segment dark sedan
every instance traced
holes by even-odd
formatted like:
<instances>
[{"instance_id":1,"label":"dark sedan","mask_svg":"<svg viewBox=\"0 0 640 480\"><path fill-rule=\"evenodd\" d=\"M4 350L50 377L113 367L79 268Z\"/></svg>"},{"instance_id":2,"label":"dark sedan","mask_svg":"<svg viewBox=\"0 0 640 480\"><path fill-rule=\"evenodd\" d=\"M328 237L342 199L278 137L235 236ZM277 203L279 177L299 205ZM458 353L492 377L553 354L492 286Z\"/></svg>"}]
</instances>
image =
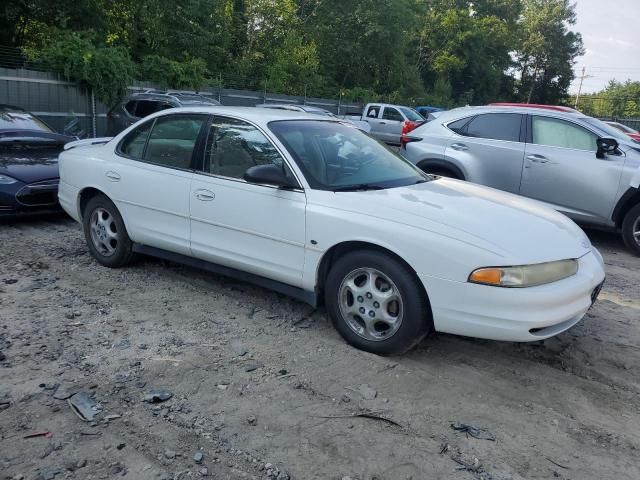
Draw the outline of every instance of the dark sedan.
<instances>
[{"instance_id":1,"label":"dark sedan","mask_svg":"<svg viewBox=\"0 0 640 480\"><path fill-rule=\"evenodd\" d=\"M57 157L66 143L76 139L56 133L37 117L19 108L0 104L0 218L61 211L57 199L59 177Z\"/></svg>"}]
</instances>

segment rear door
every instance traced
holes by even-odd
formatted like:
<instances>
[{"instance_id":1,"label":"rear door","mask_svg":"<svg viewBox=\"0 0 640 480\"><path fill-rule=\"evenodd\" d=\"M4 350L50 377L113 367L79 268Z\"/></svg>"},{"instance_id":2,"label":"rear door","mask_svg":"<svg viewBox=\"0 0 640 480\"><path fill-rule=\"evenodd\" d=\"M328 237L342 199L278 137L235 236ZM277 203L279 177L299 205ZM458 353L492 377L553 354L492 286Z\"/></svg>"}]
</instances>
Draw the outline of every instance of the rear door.
<instances>
[{"instance_id":1,"label":"rear door","mask_svg":"<svg viewBox=\"0 0 640 480\"><path fill-rule=\"evenodd\" d=\"M548 203L554 208L579 221L602 223L609 223L625 159L623 155L606 155L602 160L596 157L598 135L576 123L567 120L545 115L531 115L529 129L520 194Z\"/></svg>"},{"instance_id":2,"label":"rear door","mask_svg":"<svg viewBox=\"0 0 640 480\"><path fill-rule=\"evenodd\" d=\"M106 192L113 200L121 211L132 239L136 242L186 255L190 255L189 224L189 199L193 170L192 163L208 115L199 114L179 114L159 117L143 123L132 131L117 145L114 160L103 165Z\"/></svg>"},{"instance_id":3,"label":"rear door","mask_svg":"<svg viewBox=\"0 0 640 480\"><path fill-rule=\"evenodd\" d=\"M456 133L449 138L444 157L456 164L463 165L466 171L467 180L509 192L518 193L520 185L525 147L524 138L524 116L516 113L487 113L478 115L467 121L460 121L461 125L452 128L452 123L448 127Z\"/></svg>"}]
</instances>

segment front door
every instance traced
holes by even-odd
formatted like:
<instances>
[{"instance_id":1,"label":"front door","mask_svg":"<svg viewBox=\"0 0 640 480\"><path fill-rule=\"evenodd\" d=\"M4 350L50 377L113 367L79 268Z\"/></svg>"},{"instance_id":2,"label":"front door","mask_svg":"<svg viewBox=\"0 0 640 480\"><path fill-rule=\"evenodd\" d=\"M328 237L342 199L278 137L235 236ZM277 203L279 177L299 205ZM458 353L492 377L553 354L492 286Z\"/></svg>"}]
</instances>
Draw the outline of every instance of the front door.
<instances>
[{"instance_id":1,"label":"front door","mask_svg":"<svg viewBox=\"0 0 640 480\"><path fill-rule=\"evenodd\" d=\"M467 180L512 193L518 193L520 184L525 146L522 132L523 115L511 113L490 113L477 115L458 129L454 130L456 134L450 137L445 151L445 159L449 159L452 163L465 165L467 173Z\"/></svg>"},{"instance_id":2,"label":"front door","mask_svg":"<svg viewBox=\"0 0 640 480\"><path fill-rule=\"evenodd\" d=\"M596 157L597 143L597 135L581 126L569 121L549 116L531 115L530 140L526 147L525 159L520 194L542 201L578 221L601 223L609 223L611 214L621 175L625 157L621 155L607 155L602 160Z\"/></svg>"},{"instance_id":3,"label":"front door","mask_svg":"<svg viewBox=\"0 0 640 480\"><path fill-rule=\"evenodd\" d=\"M405 120L404 118L397 108L389 106L385 106L382 115L382 119L380 128L382 140L388 143L399 144L402 131L403 124Z\"/></svg>"},{"instance_id":4,"label":"front door","mask_svg":"<svg viewBox=\"0 0 640 480\"><path fill-rule=\"evenodd\" d=\"M305 220L306 198L303 189L284 190L270 186L247 183L243 178L244 173L252 166L271 163L288 169L280 153L261 131L249 123L231 118L215 116L208 134L204 163L192 182L190 199L191 211L191 248L194 255L205 260L296 286L301 286L305 251Z\"/></svg>"}]
</instances>

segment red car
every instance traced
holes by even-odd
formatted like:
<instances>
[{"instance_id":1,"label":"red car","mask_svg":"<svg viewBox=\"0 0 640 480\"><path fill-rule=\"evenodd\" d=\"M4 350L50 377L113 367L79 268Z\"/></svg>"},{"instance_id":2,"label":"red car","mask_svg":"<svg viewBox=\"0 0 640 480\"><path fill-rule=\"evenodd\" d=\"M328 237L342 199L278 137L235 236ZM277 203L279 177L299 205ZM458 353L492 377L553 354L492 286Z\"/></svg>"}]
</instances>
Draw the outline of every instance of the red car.
<instances>
[{"instance_id":1,"label":"red car","mask_svg":"<svg viewBox=\"0 0 640 480\"><path fill-rule=\"evenodd\" d=\"M637 142L640 142L640 132L637 131L623 124L616 122L612 121L608 121L604 122L611 126L621 131Z\"/></svg>"}]
</instances>

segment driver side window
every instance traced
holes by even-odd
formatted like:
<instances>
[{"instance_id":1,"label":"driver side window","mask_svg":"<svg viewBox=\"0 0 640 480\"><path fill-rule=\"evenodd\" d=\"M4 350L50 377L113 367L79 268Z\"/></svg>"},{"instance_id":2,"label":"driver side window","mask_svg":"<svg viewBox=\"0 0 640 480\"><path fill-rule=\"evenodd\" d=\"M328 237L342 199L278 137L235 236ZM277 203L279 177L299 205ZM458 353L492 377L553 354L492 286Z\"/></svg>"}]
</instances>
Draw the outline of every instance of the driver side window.
<instances>
[{"instance_id":1,"label":"driver side window","mask_svg":"<svg viewBox=\"0 0 640 480\"><path fill-rule=\"evenodd\" d=\"M274 164L283 167L283 160L279 153L269 140L256 128L250 124L239 120L221 117L215 117L208 135L204 171L210 174L233 178L241 179L248 168L258 165Z\"/></svg>"}]
</instances>

